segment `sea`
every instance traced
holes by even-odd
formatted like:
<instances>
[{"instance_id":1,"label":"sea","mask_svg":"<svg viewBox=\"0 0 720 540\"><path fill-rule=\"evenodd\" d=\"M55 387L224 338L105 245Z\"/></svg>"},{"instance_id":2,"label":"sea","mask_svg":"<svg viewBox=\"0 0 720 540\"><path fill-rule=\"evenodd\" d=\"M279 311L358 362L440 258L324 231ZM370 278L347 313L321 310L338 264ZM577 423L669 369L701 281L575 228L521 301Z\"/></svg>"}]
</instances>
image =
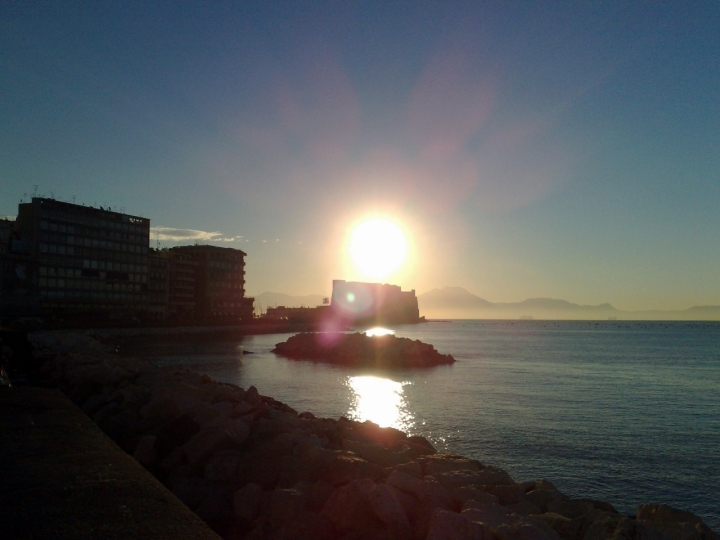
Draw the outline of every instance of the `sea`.
<instances>
[{"instance_id":1,"label":"sea","mask_svg":"<svg viewBox=\"0 0 720 540\"><path fill-rule=\"evenodd\" d=\"M255 386L261 394L271 396L301 412L309 411L317 416L368 420L428 438L439 450L464 455L507 470L516 481L547 479L572 498L594 498L612 503L619 512L633 515L640 503L663 503L696 513L715 531L720 531L720 322L682 322L453 320L391 327L397 336L429 342L441 353L453 355L457 361L452 365L426 369L387 370L359 369L281 358L270 351L292 334L249 335L232 341L147 343L128 350L159 365L182 366L243 387Z\"/></svg>"}]
</instances>

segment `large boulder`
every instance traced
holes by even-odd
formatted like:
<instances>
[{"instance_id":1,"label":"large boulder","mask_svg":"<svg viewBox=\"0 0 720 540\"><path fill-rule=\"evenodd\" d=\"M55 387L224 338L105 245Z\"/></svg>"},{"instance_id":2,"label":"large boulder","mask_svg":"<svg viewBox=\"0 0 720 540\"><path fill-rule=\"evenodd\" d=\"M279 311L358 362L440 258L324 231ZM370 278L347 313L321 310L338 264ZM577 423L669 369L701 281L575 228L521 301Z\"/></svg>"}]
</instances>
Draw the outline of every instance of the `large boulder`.
<instances>
[{"instance_id":1,"label":"large boulder","mask_svg":"<svg viewBox=\"0 0 720 540\"><path fill-rule=\"evenodd\" d=\"M242 524L246 525L252 523L259 513L262 489L260 485L252 483L248 483L234 493L233 498L233 510L235 519Z\"/></svg>"},{"instance_id":2,"label":"large boulder","mask_svg":"<svg viewBox=\"0 0 720 540\"><path fill-rule=\"evenodd\" d=\"M418 493L421 488L423 481L413 476L404 473L398 470L393 470L387 477L386 483L408 493Z\"/></svg>"},{"instance_id":3,"label":"large boulder","mask_svg":"<svg viewBox=\"0 0 720 540\"><path fill-rule=\"evenodd\" d=\"M519 520L514 523L501 525L494 530L495 536L498 540L561 540L557 532L545 523L528 520Z\"/></svg>"},{"instance_id":4,"label":"large boulder","mask_svg":"<svg viewBox=\"0 0 720 540\"><path fill-rule=\"evenodd\" d=\"M481 522L494 529L502 525L512 525L520 519L520 516L512 513L502 506L496 504L490 503L477 502L469 499L463 506L462 515L467 519L473 521Z\"/></svg>"},{"instance_id":5,"label":"large boulder","mask_svg":"<svg viewBox=\"0 0 720 540\"><path fill-rule=\"evenodd\" d=\"M424 464L424 475L431 475L456 471L466 471L479 472L481 468L481 464L476 460L474 460L452 454L437 453L437 454L422 457L417 460Z\"/></svg>"},{"instance_id":6,"label":"large boulder","mask_svg":"<svg viewBox=\"0 0 720 540\"><path fill-rule=\"evenodd\" d=\"M361 530L365 528L382 529L384 524L377 516L368 499L368 494L375 486L375 482L369 479L354 481L333 493L327 501L320 515L328 518L341 534L353 530Z\"/></svg>"},{"instance_id":7,"label":"large boulder","mask_svg":"<svg viewBox=\"0 0 720 540\"><path fill-rule=\"evenodd\" d=\"M370 462L375 463L384 467L403 464L412 461L413 455L407 447L398 451L389 450L377 443L366 443L345 439L343 439L342 444L343 450L349 451Z\"/></svg>"},{"instance_id":8,"label":"large boulder","mask_svg":"<svg viewBox=\"0 0 720 540\"><path fill-rule=\"evenodd\" d=\"M583 540L624 540L628 539L639 540L669 540L667 536L662 533L655 530L632 518L613 514L607 514L596 521L592 523L583 537Z\"/></svg>"},{"instance_id":9,"label":"large boulder","mask_svg":"<svg viewBox=\"0 0 720 540\"><path fill-rule=\"evenodd\" d=\"M681 510L662 504L644 504L638 506L637 517L638 522L664 535L670 540L719 540L720 536L708 528L700 518L690 512Z\"/></svg>"},{"instance_id":10,"label":"large boulder","mask_svg":"<svg viewBox=\"0 0 720 540\"><path fill-rule=\"evenodd\" d=\"M548 504L555 502L559 502L568 498L559 491L552 489L535 489L525 494L525 498L537 506L544 512L548 511Z\"/></svg>"},{"instance_id":11,"label":"large boulder","mask_svg":"<svg viewBox=\"0 0 720 540\"><path fill-rule=\"evenodd\" d=\"M388 527L394 530L410 530L410 523L400 498L391 487L384 484L378 484L369 491L367 496L371 507L379 519Z\"/></svg>"},{"instance_id":12,"label":"large boulder","mask_svg":"<svg viewBox=\"0 0 720 540\"><path fill-rule=\"evenodd\" d=\"M192 465L201 464L214 452L231 444L232 440L225 430L217 427L208 427L201 430L181 447L188 461Z\"/></svg>"},{"instance_id":13,"label":"large boulder","mask_svg":"<svg viewBox=\"0 0 720 540\"><path fill-rule=\"evenodd\" d=\"M531 517L537 521L541 521L553 528L557 532L559 536L565 540L582 540L585 532L584 521L582 517L578 517L572 519L556 513L549 512L542 514L536 514Z\"/></svg>"},{"instance_id":14,"label":"large boulder","mask_svg":"<svg viewBox=\"0 0 720 540\"><path fill-rule=\"evenodd\" d=\"M452 512L441 510L436 510L433 515L430 523L427 540L494 540L494 536L489 528L483 524L466 519L463 515Z\"/></svg>"}]
</instances>

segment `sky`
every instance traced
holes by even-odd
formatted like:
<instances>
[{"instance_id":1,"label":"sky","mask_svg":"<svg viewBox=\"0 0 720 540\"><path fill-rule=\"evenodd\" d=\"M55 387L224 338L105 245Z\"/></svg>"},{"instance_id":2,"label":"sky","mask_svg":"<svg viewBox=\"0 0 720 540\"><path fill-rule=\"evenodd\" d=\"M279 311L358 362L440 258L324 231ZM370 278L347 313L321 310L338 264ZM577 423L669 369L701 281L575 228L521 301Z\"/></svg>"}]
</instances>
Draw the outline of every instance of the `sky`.
<instances>
[{"instance_id":1,"label":"sky","mask_svg":"<svg viewBox=\"0 0 720 540\"><path fill-rule=\"evenodd\" d=\"M533 297L560 298L582 304L608 303L627 310L675 309L720 303L720 5L717 1L619 2L400 2L16 2L0 1L0 215L15 216L20 199L38 195L117 209L152 219L152 245L168 246L198 242L238 248L246 252L246 291L329 295L333 279L363 279L350 257L348 243L355 226L370 218L391 220L407 235L407 260L387 281L422 293L437 287L460 286L492 302L511 302Z\"/></svg>"}]
</instances>

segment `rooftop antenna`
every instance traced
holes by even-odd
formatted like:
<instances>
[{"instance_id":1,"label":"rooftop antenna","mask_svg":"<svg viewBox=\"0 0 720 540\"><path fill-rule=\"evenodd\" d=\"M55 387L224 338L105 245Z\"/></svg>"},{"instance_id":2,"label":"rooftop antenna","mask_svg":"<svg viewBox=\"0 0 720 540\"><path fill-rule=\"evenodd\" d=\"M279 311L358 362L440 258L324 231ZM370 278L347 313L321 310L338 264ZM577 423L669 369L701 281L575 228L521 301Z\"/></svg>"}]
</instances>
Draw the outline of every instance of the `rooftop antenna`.
<instances>
[{"instance_id":1,"label":"rooftop antenna","mask_svg":"<svg viewBox=\"0 0 720 540\"><path fill-rule=\"evenodd\" d=\"M73 194L72 199L73 204L75 204L76 196L74 195Z\"/></svg>"},{"instance_id":2,"label":"rooftop antenna","mask_svg":"<svg viewBox=\"0 0 720 540\"><path fill-rule=\"evenodd\" d=\"M55 198L54 193L55 192L51 192L51 198L53 199Z\"/></svg>"},{"instance_id":3,"label":"rooftop antenna","mask_svg":"<svg viewBox=\"0 0 720 540\"><path fill-rule=\"evenodd\" d=\"M34 185L34 188L33 197L37 197L37 195L38 185Z\"/></svg>"}]
</instances>

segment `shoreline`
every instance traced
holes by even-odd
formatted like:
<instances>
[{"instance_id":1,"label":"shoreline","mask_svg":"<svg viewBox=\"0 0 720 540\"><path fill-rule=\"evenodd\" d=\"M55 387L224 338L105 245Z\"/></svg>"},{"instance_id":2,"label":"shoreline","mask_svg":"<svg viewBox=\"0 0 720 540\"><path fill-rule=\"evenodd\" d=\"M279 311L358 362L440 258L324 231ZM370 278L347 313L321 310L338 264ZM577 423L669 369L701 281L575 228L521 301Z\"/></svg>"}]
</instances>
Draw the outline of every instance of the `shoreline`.
<instances>
[{"instance_id":1,"label":"shoreline","mask_svg":"<svg viewBox=\"0 0 720 540\"><path fill-rule=\"evenodd\" d=\"M185 370L158 368L110 354L98 341L84 334L60 333L31 334L37 357L45 361L41 371L45 385L61 388L114 440L154 474L225 538L340 538L352 532L358 538L608 538L627 529L639 538L664 531L669 539L683 532L697 534L686 538L718 538L696 516L660 505L641 505L636 516L620 516L607 502L568 498L546 481L514 482L506 472L457 455L437 453L426 440L366 422L317 418L310 412L299 412L254 390L221 383ZM466 536L437 536L450 529ZM177 428L167 434L168 422ZM171 432L184 430L183 436Z\"/></svg>"}]
</instances>

